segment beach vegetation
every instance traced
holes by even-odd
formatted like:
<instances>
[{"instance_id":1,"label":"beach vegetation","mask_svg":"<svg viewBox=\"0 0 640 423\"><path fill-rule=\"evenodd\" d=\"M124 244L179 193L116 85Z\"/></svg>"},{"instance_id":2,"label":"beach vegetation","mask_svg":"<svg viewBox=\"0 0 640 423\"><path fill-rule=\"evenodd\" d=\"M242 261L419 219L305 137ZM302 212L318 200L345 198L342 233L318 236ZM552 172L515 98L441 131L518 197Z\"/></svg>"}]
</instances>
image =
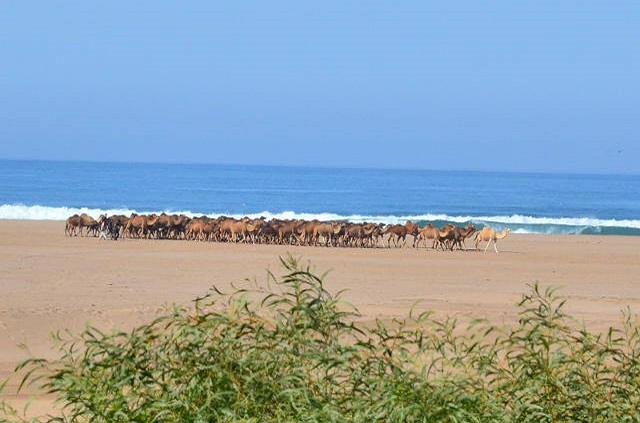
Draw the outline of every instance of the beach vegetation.
<instances>
[{"instance_id":1,"label":"beach vegetation","mask_svg":"<svg viewBox=\"0 0 640 423\"><path fill-rule=\"evenodd\" d=\"M521 422L640 421L640 334L635 316L624 310L620 326L603 333L590 331L566 313L566 300L555 288L533 283L517 304L518 320L512 325L497 325L483 319L466 322L413 308L404 319L365 321L360 313L324 287L325 276L291 255L281 259L284 275L233 286L228 292L215 288L189 306L173 306L153 321L128 331L105 333L92 326L78 334L63 333L56 336L59 358L52 360L29 358L15 369L21 376L20 390L30 386L57 398L57 413L31 421L156 422ZM1 412L7 422L28 420L3 402Z\"/></svg>"}]
</instances>

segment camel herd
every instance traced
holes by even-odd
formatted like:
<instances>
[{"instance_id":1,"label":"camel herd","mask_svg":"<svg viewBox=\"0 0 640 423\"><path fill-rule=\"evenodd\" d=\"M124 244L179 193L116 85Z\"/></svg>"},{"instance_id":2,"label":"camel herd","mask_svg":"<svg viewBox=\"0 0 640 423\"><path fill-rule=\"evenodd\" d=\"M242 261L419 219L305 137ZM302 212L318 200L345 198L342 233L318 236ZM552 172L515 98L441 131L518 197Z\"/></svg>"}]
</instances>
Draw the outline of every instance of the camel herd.
<instances>
[{"instance_id":1,"label":"camel herd","mask_svg":"<svg viewBox=\"0 0 640 423\"><path fill-rule=\"evenodd\" d=\"M84 213L80 215L75 214L66 220L65 234L69 236L95 236L114 239L124 238L171 239L243 243L266 243L270 244L369 248L383 246L390 248L392 244L396 247L404 247L408 236L412 237L412 246L416 248L431 241L431 248L445 250L466 249L466 240L475 235L475 249L478 250L482 242L487 242L484 252L492 242L497 253L497 241L509 235L509 229L498 232L488 227L483 228L478 232L472 223L462 228L448 223L439 229L430 223L422 227L408 220L404 225L391 225L368 223L354 223L338 221L325 222L317 220L308 221L300 219L295 220L235 218L222 216L217 218L203 216L192 218L182 215L155 214L147 215L132 214L131 216L117 215L110 216L102 215L95 219Z\"/></svg>"}]
</instances>

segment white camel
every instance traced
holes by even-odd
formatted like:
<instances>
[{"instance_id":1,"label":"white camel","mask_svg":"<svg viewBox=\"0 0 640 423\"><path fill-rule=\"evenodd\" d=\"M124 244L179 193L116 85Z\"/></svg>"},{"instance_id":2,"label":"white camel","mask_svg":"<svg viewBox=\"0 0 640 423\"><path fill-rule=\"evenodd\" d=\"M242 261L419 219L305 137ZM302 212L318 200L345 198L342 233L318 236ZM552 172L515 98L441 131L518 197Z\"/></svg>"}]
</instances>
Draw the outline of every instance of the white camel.
<instances>
[{"instance_id":1,"label":"white camel","mask_svg":"<svg viewBox=\"0 0 640 423\"><path fill-rule=\"evenodd\" d=\"M493 241L496 254L499 252L497 248L497 240L505 238L510 232L510 228L506 228L501 232L497 232L493 229L487 226L477 233L475 237L475 244L476 250L478 250L479 244L483 241L488 241L488 242L484 250L486 252L489 246Z\"/></svg>"}]
</instances>

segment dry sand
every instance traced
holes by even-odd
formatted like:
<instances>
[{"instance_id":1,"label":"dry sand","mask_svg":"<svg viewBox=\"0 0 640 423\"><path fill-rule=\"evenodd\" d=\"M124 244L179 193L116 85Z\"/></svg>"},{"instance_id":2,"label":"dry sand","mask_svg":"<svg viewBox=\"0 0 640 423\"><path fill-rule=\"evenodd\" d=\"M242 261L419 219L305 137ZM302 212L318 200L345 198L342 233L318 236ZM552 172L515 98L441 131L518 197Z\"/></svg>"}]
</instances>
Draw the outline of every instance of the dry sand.
<instances>
[{"instance_id":1,"label":"dry sand","mask_svg":"<svg viewBox=\"0 0 640 423\"><path fill-rule=\"evenodd\" d=\"M69 328L79 332L87 322L104 329L116 328L125 329L150 320L162 305L175 303L186 304L196 297L205 294L212 285L224 287L247 278L265 279L267 269L281 274L278 256L291 253L311 263L319 271L331 270L325 283L332 292L345 289L344 299L354 304L367 319L406 316L412 304L419 300L422 308L432 309L441 314L455 314L464 319L471 315L488 317L498 324L514 322L516 310L514 306L531 282L564 287L560 292L568 297L568 311L592 328L600 330L619 323L622 309L628 305L634 313L640 313L640 237L602 236L510 235L499 243L500 254L469 251L439 252L424 248L356 249L223 244L181 241L136 240L102 241L96 238L64 237L64 222L0 220L0 381L7 377L18 362L28 357L17 345L24 342L34 356L52 358L56 357L49 334L54 331ZM25 393L14 397L15 385L13 381L3 395L15 404L24 401ZM33 409L47 409L47 399L37 399Z\"/></svg>"}]
</instances>

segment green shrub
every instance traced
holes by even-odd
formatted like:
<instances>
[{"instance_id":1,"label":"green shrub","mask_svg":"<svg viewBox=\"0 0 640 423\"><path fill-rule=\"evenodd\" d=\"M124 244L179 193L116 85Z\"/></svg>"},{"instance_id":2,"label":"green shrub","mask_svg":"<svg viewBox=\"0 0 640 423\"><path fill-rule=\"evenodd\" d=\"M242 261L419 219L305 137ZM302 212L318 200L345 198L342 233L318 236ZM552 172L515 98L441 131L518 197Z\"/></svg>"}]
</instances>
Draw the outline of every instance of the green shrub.
<instances>
[{"instance_id":1,"label":"green shrub","mask_svg":"<svg viewBox=\"0 0 640 423\"><path fill-rule=\"evenodd\" d=\"M58 337L61 356L55 360L29 359L16 370L27 373L22 383L31 384L56 397L61 407L60 415L45 418L50 421L143 422L451 422L640 421L640 338L637 325L627 310L621 329L612 329L605 335L589 333L563 312L564 300L552 289L543 290L535 283L519 304L519 324L506 330L480 320L462 328L454 319L439 319L428 313L370 326L358 322L360 315L323 287L323 279L290 257L281 260L287 274L278 279L271 275L265 287L236 288L229 294L214 290L189 308L175 307L151 323L128 332L105 334L92 327L77 336ZM21 419L4 403L5 418Z\"/></svg>"}]
</instances>

